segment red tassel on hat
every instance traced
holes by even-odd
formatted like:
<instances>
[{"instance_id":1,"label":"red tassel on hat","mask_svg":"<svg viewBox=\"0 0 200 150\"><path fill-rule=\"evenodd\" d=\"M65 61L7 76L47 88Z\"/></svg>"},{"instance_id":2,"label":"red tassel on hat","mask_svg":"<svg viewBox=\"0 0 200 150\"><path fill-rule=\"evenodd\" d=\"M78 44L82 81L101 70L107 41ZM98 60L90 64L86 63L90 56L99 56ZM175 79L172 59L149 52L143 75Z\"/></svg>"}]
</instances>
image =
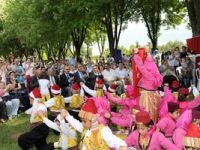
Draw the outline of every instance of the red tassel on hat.
<instances>
[{"instance_id":1,"label":"red tassel on hat","mask_svg":"<svg viewBox=\"0 0 200 150\"><path fill-rule=\"evenodd\" d=\"M101 85L104 84L103 80L102 79L98 79L96 82L96 83Z\"/></svg>"},{"instance_id":2,"label":"red tassel on hat","mask_svg":"<svg viewBox=\"0 0 200 150\"><path fill-rule=\"evenodd\" d=\"M80 89L80 88L77 82L75 82L74 84L73 82L72 89L76 91Z\"/></svg>"},{"instance_id":3,"label":"red tassel on hat","mask_svg":"<svg viewBox=\"0 0 200 150\"><path fill-rule=\"evenodd\" d=\"M143 123L141 124L147 125L151 120L149 113L145 111L141 111L137 113L136 116L136 122L139 123Z\"/></svg>"},{"instance_id":4,"label":"red tassel on hat","mask_svg":"<svg viewBox=\"0 0 200 150\"><path fill-rule=\"evenodd\" d=\"M172 83L172 86L170 86L174 89L180 88L179 87L179 82L176 80L175 79Z\"/></svg>"},{"instance_id":5,"label":"red tassel on hat","mask_svg":"<svg viewBox=\"0 0 200 150\"><path fill-rule=\"evenodd\" d=\"M42 97L39 89L38 88L34 88L33 91L28 95L35 100L37 99L41 99Z\"/></svg>"},{"instance_id":6,"label":"red tassel on hat","mask_svg":"<svg viewBox=\"0 0 200 150\"><path fill-rule=\"evenodd\" d=\"M51 89L52 94L60 94L61 93L61 89L59 85L53 85L51 88Z\"/></svg>"},{"instance_id":7,"label":"red tassel on hat","mask_svg":"<svg viewBox=\"0 0 200 150\"><path fill-rule=\"evenodd\" d=\"M117 84L113 83L108 89L109 92L114 93L115 92L117 88Z\"/></svg>"},{"instance_id":8,"label":"red tassel on hat","mask_svg":"<svg viewBox=\"0 0 200 150\"><path fill-rule=\"evenodd\" d=\"M189 93L189 89L187 88L180 88L178 92L180 93L178 94L184 95L188 95Z\"/></svg>"},{"instance_id":9,"label":"red tassel on hat","mask_svg":"<svg viewBox=\"0 0 200 150\"><path fill-rule=\"evenodd\" d=\"M89 99L85 102L87 103L84 103L79 113L79 117L82 118L88 119L91 120L93 116L93 115L97 113L97 108L93 99Z\"/></svg>"},{"instance_id":10,"label":"red tassel on hat","mask_svg":"<svg viewBox=\"0 0 200 150\"><path fill-rule=\"evenodd\" d=\"M168 112L173 112L179 109L179 104L174 102L168 102Z\"/></svg>"}]
</instances>

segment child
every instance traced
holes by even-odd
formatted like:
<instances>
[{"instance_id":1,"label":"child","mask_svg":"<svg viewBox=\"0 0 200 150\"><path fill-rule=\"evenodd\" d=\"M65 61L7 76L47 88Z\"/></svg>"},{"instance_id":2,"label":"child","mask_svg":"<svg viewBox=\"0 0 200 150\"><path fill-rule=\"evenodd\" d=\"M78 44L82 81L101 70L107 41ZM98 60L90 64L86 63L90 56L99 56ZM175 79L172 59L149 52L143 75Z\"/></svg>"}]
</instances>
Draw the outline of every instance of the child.
<instances>
[{"instance_id":1,"label":"child","mask_svg":"<svg viewBox=\"0 0 200 150\"><path fill-rule=\"evenodd\" d=\"M68 122L67 124L63 118L62 114L59 114L55 120L53 122L44 116L43 113L39 112L38 115L43 118L43 121L48 127L53 129L57 131L58 132L60 132L60 136L59 141L54 143L54 144L47 145L53 149L62 148L60 149L65 150L70 149L71 150L77 146L76 133L76 132L69 124Z\"/></svg>"},{"instance_id":2,"label":"child","mask_svg":"<svg viewBox=\"0 0 200 150\"><path fill-rule=\"evenodd\" d=\"M50 99L50 94L49 90L50 86L50 82L47 78L47 75L43 74L41 76L40 74L39 80L38 80L41 93L43 101L44 102Z\"/></svg>"},{"instance_id":3,"label":"child","mask_svg":"<svg viewBox=\"0 0 200 150\"><path fill-rule=\"evenodd\" d=\"M142 149L149 150L159 150L163 149L172 150L177 150L177 147L173 144L161 133L157 131L156 130L155 126L153 126L153 123L148 112L144 111L141 111L136 114L136 122L137 130L134 131L127 137L126 142L128 146L132 146L136 148L138 150L144 150Z\"/></svg>"},{"instance_id":4,"label":"child","mask_svg":"<svg viewBox=\"0 0 200 150\"><path fill-rule=\"evenodd\" d=\"M61 88L57 85L55 85L51 87L51 92L53 96L54 97L45 102L45 106L50 109L51 113L49 116L49 119L53 121L55 119L62 109L65 109L65 103L64 98L61 94Z\"/></svg>"},{"instance_id":5,"label":"child","mask_svg":"<svg viewBox=\"0 0 200 150\"><path fill-rule=\"evenodd\" d=\"M82 123L75 119L71 116L65 111L63 111L66 120L74 127L77 131L82 133L81 137L81 141L79 145L79 149L82 150L98 150L96 149L103 150L108 150L111 148L113 148L121 150L127 150L126 143L114 135L113 135L111 130L108 127L98 123L97 109L95 104L93 100L92 99L88 99L84 105L83 105L79 114L80 119L81 117Z\"/></svg>"},{"instance_id":6,"label":"child","mask_svg":"<svg viewBox=\"0 0 200 150\"><path fill-rule=\"evenodd\" d=\"M127 98L120 98L112 96L110 93L106 92L106 95L109 100L113 103L117 104L117 105L121 106L120 110L117 112L111 112L111 118L110 116L111 123L124 127L128 127L130 129L132 126L133 121L133 117L132 110L136 108L136 110L140 109L140 108L137 104L138 98L132 98L134 97L130 98L131 97Z\"/></svg>"},{"instance_id":7,"label":"child","mask_svg":"<svg viewBox=\"0 0 200 150\"><path fill-rule=\"evenodd\" d=\"M190 109L188 109L184 111L176 121L176 129L175 129L172 137L173 141L175 144L179 149L183 149L183 145L184 137L186 134L186 130L187 132L188 127L192 120L192 110Z\"/></svg>"},{"instance_id":8,"label":"child","mask_svg":"<svg viewBox=\"0 0 200 150\"><path fill-rule=\"evenodd\" d=\"M29 94L30 98L30 103L32 104L32 108L26 111L26 113L31 115L30 121L31 125L31 130L19 136L18 141L18 143L21 149L26 150L30 149L34 144L38 150L40 150L45 149L46 145L47 145L46 140L47 137L49 132L49 128L44 124L42 119L38 114L39 111L45 116L47 117L47 110L45 106L41 101L41 94L38 88L36 88Z\"/></svg>"},{"instance_id":9,"label":"child","mask_svg":"<svg viewBox=\"0 0 200 150\"><path fill-rule=\"evenodd\" d=\"M163 132L165 136L171 138L175 129L176 125L176 119L178 118L179 114L179 105L178 103L170 102L168 104L168 115L164 117L159 120L156 126Z\"/></svg>"},{"instance_id":10,"label":"child","mask_svg":"<svg viewBox=\"0 0 200 150\"><path fill-rule=\"evenodd\" d=\"M104 87L104 83L102 79L98 79L96 82L95 86L96 90L92 90L87 87L83 82L80 82L81 87L85 90L85 92L92 96L93 97L99 97L104 96L104 91L105 91Z\"/></svg>"},{"instance_id":11,"label":"child","mask_svg":"<svg viewBox=\"0 0 200 150\"><path fill-rule=\"evenodd\" d=\"M185 149L200 149L200 130L199 126L200 120L200 112L196 110L193 110L192 113L192 122L189 126L187 130L187 132L184 138L184 143Z\"/></svg>"},{"instance_id":12,"label":"child","mask_svg":"<svg viewBox=\"0 0 200 150\"><path fill-rule=\"evenodd\" d=\"M174 95L177 100L178 98L178 94L179 86L179 82L176 80L175 79L172 83L171 87L173 95Z\"/></svg>"},{"instance_id":13,"label":"child","mask_svg":"<svg viewBox=\"0 0 200 150\"><path fill-rule=\"evenodd\" d=\"M93 98L91 98L95 100L95 104L97 108L97 111L99 115L99 120L102 124L107 125L108 123L108 119L110 116L110 104L106 97L104 96L105 90L104 91L104 86L103 82L104 83L102 79L98 79L96 82L96 90L92 90L88 88L85 84L81 82L80 84L83 89L89 94L94 97Z\"/></svg>"},{"instance_id":14,"label":"child","mask_svg":"<svg viewBox=\"0 0 200 150\"><path fill-rule=\"evenodd\" d=\"M164 88L164 95L161 99L159 106L159 117L160 119L166 116L168 116L168 102L177 102L176 98L175 97L171 92L168 85L165 85Z\"/></svg>"},{"instance_id":15,"label":"child","mask_svg":"<svg viewBox=\"0 0 200 150\"><path fill-rule=\"evenodd\" d=\"M84 101L84 92L81 88L81 92L80 93L80 88L78 84L79 83L74 82L76 83L73 83L72 87L72 91L73 95L69 97L65 98L63 99L65 99L65 103L69 103L69 110L68 108L69 113L77 119L81 119L78 116L78 114L82 105Z\"/></svg>"}]
</instances>

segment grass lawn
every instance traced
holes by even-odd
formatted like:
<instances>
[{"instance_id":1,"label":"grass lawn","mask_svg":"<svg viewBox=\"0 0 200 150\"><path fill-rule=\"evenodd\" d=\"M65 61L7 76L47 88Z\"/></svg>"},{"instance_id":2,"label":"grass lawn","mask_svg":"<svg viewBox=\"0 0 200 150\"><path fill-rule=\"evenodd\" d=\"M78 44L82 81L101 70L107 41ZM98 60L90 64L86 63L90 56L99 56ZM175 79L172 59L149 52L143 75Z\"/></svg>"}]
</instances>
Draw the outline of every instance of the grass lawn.
<instances>
[{"instance_id":1,"label":"grass lawn","mask_svg":"<svg viewBox=\"0 0 200 150\"><path fill-rule=\"evenodd\" d=\"M25 132L29 130L29 122L30 116L26 115L21 115L20 117L11 121L9 121L3 124L0 124L0 150L20 150L19 146L18 145L17 140L18 136ZM59 137L54 136L52 132L51 131L48 138L48 142L52 141L57 141L57 138Z\"/></svg>"},{"instance_id":2,"label":"grass lawn","mask_svg":"<svg viewBox=\"0 0 200 150\"><path fill-rule=\"evenodd\" d=\"M11 121L9 121L3 124L0 124L0 150L20 150L20 149L17 142L18 136L25 132L29 131L29 122L30 116L24 114L19 117L18 118ZM58 141L58 136L55 136L52 131L51 129L47 140L49 142L53 142ZM118 129L114 126L115 127L111 127L112 131L116 130ZM120 138L125 139L125 137L120 135L118 135ZM31 150L35 150L34 148Z\"/></svg>"}]
</instances>

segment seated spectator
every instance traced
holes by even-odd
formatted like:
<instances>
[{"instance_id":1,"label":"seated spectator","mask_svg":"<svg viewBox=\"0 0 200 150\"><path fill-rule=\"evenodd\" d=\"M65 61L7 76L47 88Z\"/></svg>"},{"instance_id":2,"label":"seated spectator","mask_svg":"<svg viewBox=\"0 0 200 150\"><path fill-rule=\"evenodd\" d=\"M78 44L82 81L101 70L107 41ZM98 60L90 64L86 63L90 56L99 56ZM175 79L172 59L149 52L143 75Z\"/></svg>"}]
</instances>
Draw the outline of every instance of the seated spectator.
<instances>
[{"instance_id":1,"label":"seated spectator","mask_svg":"<svg viewBox=\"0 0 200 150\"><path fill-rule=\"evenodd\" d=\"M0 123L4 123L6 121L4 120L6 117L6 112L5 114L6 110L6 107L4 101L1 99L3 98L0 98ZM4 95L4 90L1 89L0 92L0 97L1 97Z\"/></svg>"},{"instance_id":2,"label":"seated spectator","mask_svg":"<svg viewBox=\"0 0 200 150\"><path fill-rule=\"evenodd\" d=\"M19 107L20 101L19 99L15 98L10 95L8 95L10 94L6 91L11 88L9 87L5 87L5 83L4 82L0 82L0 90L3 90L4 92L4 93L1 98L2 98L2 99L5 103L6 105L7 115L9 119L10 120L14 119L17 115Z\"/></svg>"},{"instance_id":3,"label":"seated spectator","mask_svg":"<svg viewBox=\"0 0 200 150\"><path fill-rule=\"evenodd\" d=\"M105 65L105 69L102 73L102 74L104 78L105 84L107 87L111 85L114 80L115 82L116 78L117 80L116 73L114 70L110 69L109 65L107 62Z\"/></svg>"}]
</instances>

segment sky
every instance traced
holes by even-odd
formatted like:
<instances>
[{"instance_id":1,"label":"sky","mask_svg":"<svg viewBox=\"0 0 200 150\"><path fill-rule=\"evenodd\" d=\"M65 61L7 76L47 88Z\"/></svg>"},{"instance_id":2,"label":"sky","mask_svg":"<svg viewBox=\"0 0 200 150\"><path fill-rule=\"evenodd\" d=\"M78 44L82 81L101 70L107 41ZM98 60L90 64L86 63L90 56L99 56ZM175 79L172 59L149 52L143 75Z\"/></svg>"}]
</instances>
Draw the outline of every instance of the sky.
<instances>
[{"instance_id":1,"label":"sky","mask_svg":"<svg viewBox=\"0 0 200 150\"><path fill-rule=\"evenodd\" d=\"M119 45L122 45L126 47L128 47L132 44L137 42L135 41L138 41L140 45L145 45L150 41L147 35L147 30L145 26L145 24L140 22L141 23L135 24L137 23L130 23L128 24L128 28L122 32L119 43ZM169 41L174 41L176 40L181 41L185 43L185 40L191 37L192 36L192 32L191 31L187 29L186 24L182 24L173 29L166 30L165 28L161 28L161 34L159 38L158 43L160 45L167 43Z\"/></svg>"},{"instance_id":2,"label":"sky","mask_svg":"<svg viewBox=\"0 0 200 150\"><path fill-rule=\"evenodd\" d=\"M129 22L128 25L127 29L123 30L120 37L119 45L125 46L128 49L131 44L135 44L138 41L140 45L145 45L150 41L147 35L147 30L144 23L140 22L136 24L136 23L132 22L134 23ZM192 37L192 33L191 30L187 29L187 25L186 23L182 23L182 24L178 26L174 29L170 29L166 30L165 26L161 28L160 35L158 41L158 45L162 45L167 43L169 41L175 41L175 40L184 42L185 44L187 39ZM97 51L92 51L94 52L93 55L98 55L98 50ZM96 45L95 47L94 45L95 49L98 49ZM106 47L108 47L108 44L106 44Z\"/></svg>"}]
</instances>

